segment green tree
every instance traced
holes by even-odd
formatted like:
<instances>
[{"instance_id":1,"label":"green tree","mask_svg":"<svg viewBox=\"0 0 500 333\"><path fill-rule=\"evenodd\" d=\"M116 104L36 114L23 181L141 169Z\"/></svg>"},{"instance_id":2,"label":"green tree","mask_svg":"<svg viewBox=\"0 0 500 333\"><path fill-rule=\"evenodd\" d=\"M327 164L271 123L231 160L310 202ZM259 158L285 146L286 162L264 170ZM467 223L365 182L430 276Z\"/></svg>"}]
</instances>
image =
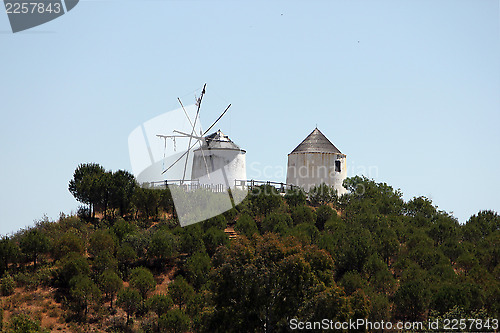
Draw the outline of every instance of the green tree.
<instances>
[{"instance_id":1,"label":"green tree","mask_svg":"<svg viewBox=\"0 0 500 333\"><path fill-rule=\"evenodd\" d=\"M146 220L151 217L156 218L158 217L160 200L160 192L156 190L147 188L140 187L136 187L133 194L132 199L133 204Z\"/></svg>"},{"instance_id":2,"label":"green tree","mask_svg":"<svg viewBox=\"0 0 500 333\"><path fill-rule=\"evenodd\" d=\"M337 200L337 196L336 191L333 187L323 183L319 185L311 187L309 191L309 200L313 206L325 205L329 203L333 202Z\"/></svg>"},{"instance_id":3,"label":"green tree","mask_svg":"<svg viewBox=\"0 0 500 333\"><path fill-rule=\"evenodd\" d=\"M198 289L207 281L211 267L212 267L210 258L207 253L203 252L198 252L189 257L185 264L185 268L187 275L188 280L192 283L194 287Z\"/></svg>"},{"instance_id":4,"label":"green tree","mask_svg":"<svg viewBox=\"0 0 500 333\"><path fill-rule=\"evenodd\" d=\"M106 294L106 299L110 299L110 308L114 307L113 306L113 300L115 296L123 287L123 281L114 271L110 270L105 270L101 275L99 279L101 290Z\"/></svg>"},{"instance_id":5,"label":"green tree","mask_svg":"<svg viewBox=\"0 0 500 333\"><path fill-rule=\"evenodd\" d=\"M291 218L288 214L274 212L265 217L261 224L262 233L270 232L274 232L282 234L285 234L291 226L292 226L293 222Z\"/></svg>"},{"instance_id":6,"label":"green tree","mask_svg":"<svg viewBox=\"0 0 500 333\"><path fill-rule=\"evenodd\" d=\"M422 320L425 312L428 307L430 300L430 293L424 281L420 280L414 280L412 281L407 281L401 285L394 296L395 313L394 314L396 318L404 320Z\"/></svg>"},{"instance_id":7,"label":"green tree","mask_svg":"<svg viewBox=\"0 0 500 333\"><path fill-rule=\"evenodd\" d=\"M75 308L79 311L83 310L84 318L87 318L88 310L91 305L95 304L99 304L101 297L101 292L96 284L87 276L79 275L71 279L70 284L70 293L75 303Z\"/></svg>"},{"instance_id":8,"label":"green tree","mask_svg":"<svg viewBox=\"0 0 500 333\"><path fill-rule=\"evenodd\" d=\"M318 230L323 231L324 229L325 224L332 216L338 214L331 207L326 205L322 205L317 209L316 214L316 223L315 223Z\"/></svg>"},{"instance_id":9,"label":"green tree","mask_svg":"<svg viewBox=\"0 0 500 333\"><path fill-rule=\"evenodd\" d=\"M291 216L293 223L293 225L306 224L310 224L314 225L316 218L316 217L312 209L306 206L298 206L291 209Z\"/></svg>"},{"instance_id":10,"label":"green tree","mask_svg":"<svg viewBox=\"0 0 500 333\"><path fill-rule=\"evenodd\" d=\"M116 222L114 224L112 228L113 233L115 234L118 239L120 243L124 240L127 235L130 234L134 233L137 229L137 227L133 224L120 218L118 218Z\"/></svg>"},{"instance_id":11,"label":"green tree","mask_svg":"<svg viewBox=\"0 0 500 333\"><path fill-rule=\"evenodd\" d=\"M320 292L310 299L307 299L300 309L301 317L304 321L320 321L327 317L330 320L342 322L348 320L351 316L351 311L348 299L339 287L332 286Z\"/></svg>"},{"instance_id":12,"label":"green tree","mask_svg":"<svg viewBox=\"0 0 500 333\"><path fill-rule=\"evenodd\" d=\"M124 216L129 212L131 208L133 195L135 190L137 186L135 178L132 174L127 171L123 170L118 170L112 174L112 182L110 200L113 208L118 209L120 216Z\"/></svg>"},{"instance_id":13,"label":"green tree","mask_svg":"<svg viewBox=\"0 0 500 333\"><path fill-rule=\"evenodd\" d=\"M258 229L254 219L249 215L247 214L242 214L237 221L235 226L234 228L235 230L249 238L253 236L256 232L258 235Z\"/></svg>"},{"instance_id":14,"label":"green tree","mask_svg":"<svg viewBox=\"0 0 500 333\"><path fill-rule=\"evenodd\" d=\"M181 310L184 305L193 297L195 293L193 287L187 283L187 282L182 276L178 276L174 281L169 284L168 289L168 293L172 299L175 304L178 305Z\"/></svg>"},{"instance_id":15,"label":"green tree","mask_svg":"<svg viewBox=\"0 0 500 333\"><path fill-rule=\"evenodd\" d=\"M90 236L89 243L88 251L91 255L95 257L103 253L103 252L107 252L114 255L116 245L115 241L109 231L101 229L96 231Z\"/></svg>"},{"instance_id":16,"label":"green tree","mask_svg":"<svg viewBox=\"0 0 500 333\"><path fill-rule=\"evenodd\" d=\"M306 203L306 195L303 189L302 188L294 187L294 188L287 190L285 195L284 198L288 205L293 207L303 205L307 204Z\"/></svg>"},{"instance_id":17,"label":"green tree","mask_svg":"<svg viewBox=\"0 0 500 333\"><path fill-rule=\"evenodd\" d=\"M119 266L120 271L125 275L123 276L128 276L128 269L131 265L137 258L137 256L136 252L130 245L126 244L123 244L118 248L117 253L117 258Z\"/></svg>"},{"instance_id":18,"label":"green tree","mask_svg":"<svg viewBox=\"0 0 500 333\"><path fill-rule=\"evenodd\" d=\"M490 210L485 211L480 211L479 213L472 216L471 217L462 228L463 230L464 239L471 242L476 242L481 239L485 239L489 235L494 232L500 230L500 217L497 213Z\"/></svg>"},{"instance_id":19,"label":"green tree","mask_svg":"<svg viewBox=\"0 0 500 333\"><path fill-rule=\"evenodd\" d=\"M35 270L37 265L37 261L40 255L49 252L50 248L50 242L47 236L43 233L36 229L30 229L23 235L20 241L20 247L22 252L29 258L33 261Z\"/></svg>"},{"instance_id":20,"label":"green tree","mask_svg":"<svg viewBox=\"0 0 500 333\"><path fill-rule=\"evenodd\" d=\"M273 211L277 209L283 205L283 199L282 197L273 186L269 185L256 186L258 187L253 188L249 195L249 199L251 203L253 208L253 212L257 215L267 215Z\"/></svg>"},{"instance_id":21,"label":"green tree","mask_svg":"<svg viewBox=\"0 0 500 333\"><path fill-rule=\"evenodd\" d=\"M16 244L8 237L5 236L0 239L0 278L6 272L10 263L14 262L16 256L19 251Z\"/></svg>"},{"instance_id":22,"label":"green tree","mask_svg":"<svg viewBox=\"0 0 500 333\"><path fill-rule=\"evenodd\" d=\"M218 229L214 227L212 227L206 231L203 237L204 243L206 250L209 255L213 255L218 247L226 244L229 242L229 238L227 234L222 230Z\"/></svg>"},{"instance_id":23,"label":"green tree","mask_svg":"<svg viewBox=\"0 0 500 333\"><path fill-rule=\"evenodd\" d=\"M148 251L148 256L152 258L157 258L163 260L172 257L175 251L176 245L176 239L172 233L164 229L160 229L153 234L151 238L151 243L150 247Z\"/></svg>"},{"instance_id":24,"label":"green tree","mask_svg":"<svg viewBox=\"0 0 500 333\"><path fill-rule=\"evenodd\" d=\"M52 249L52 255L57 261L69 253L72 252L83 254L84 250L84 245L81 236L77 235L72 231L64 233L61 237L56 238L53 244Z\"/></svg>"},{"instance_id":25,"label":"green tree","mask_svg":"<svg viewBox=\"0 0 500 333\"><path fill-rule=\"evenodd\" d=\"M180 248L182 252L190 254L198 252L202 252L206 251L204 242L203 237L203 232L201 227L198 223L193 225L190 225L183 228L178 227L177 231L179 235L180 241Z\"/></svg>"},{"instance_id":26,"label":"green tree","mask_svg":"<svg viewBox=\"0 0 500 333\"><path fill-rule=\"evenodd\" d=\"M189 316L179 309L172 309L158 319L158 326L160 331L162 332L183 333L189 331L191 322Z\"/></svg>"},{"instance_id":27,"label":"green tree","mask_svg":"<svg viewBox=\"0 0 500 333\"><path fill-rule=\"evenodd\" d=\"M147 268L143 267L138 267L133 269L130 273L129 282L131 287L139 291L143 301L147 298L147 294L155 289L156 282L152 273Z\"/></svg>"},{"instance_id":28,"label":"green tree","mask_svg":"<svg viewBox=\"0 0 500 333\"><path fill-rule=\"evenodd\" d=\"M85 164L80 164L75 171L72 179L69 183L69 190L76 200L89 205L91 212L91 216L95 217L95 206L101 201L103 194L103 185L101 180L105 172L104 168L98 164L94 163L89 163Z\"/></svg>"},{"instance_id":29,"label":"green tree","mask_svg":"<svg viewBox=\"0 0 500 333\"><path fill-rule=\"evenodd\" d=\"M62 287L68 287L71 279L76 276L81 275L86 275L90 274L90 267L86 258L79 254L74 252L70 252L70 253L60 260L58 263L59 268L57 272L57 280L58 284Z\"/></svg>"},{"instance_id":30,"label":"green tree","mask_svg":"<svg viewBox=\"0 0 500 333\"><path fill-rule=\"evenodd\" d=\"M138 309L140 305L141 300L141 296L137 290L130 288L125 288L117 294L117 306L121 308L126 312L127 316L127 323L131 322L130 321L130 316L135 313Z\"/></svg>"},{"instance_id":31,"label":"green tree","mask_svg":"<svg viewBox=\"0 0 500 333\"><path fill-rule=\"evenodd\" d=\"M146 305L149 310L152 311L157 314L158 317L160 317L171 309L173 305L173 301L169 295L159 294L148 298Z\"/></svg>"}]
</instances>

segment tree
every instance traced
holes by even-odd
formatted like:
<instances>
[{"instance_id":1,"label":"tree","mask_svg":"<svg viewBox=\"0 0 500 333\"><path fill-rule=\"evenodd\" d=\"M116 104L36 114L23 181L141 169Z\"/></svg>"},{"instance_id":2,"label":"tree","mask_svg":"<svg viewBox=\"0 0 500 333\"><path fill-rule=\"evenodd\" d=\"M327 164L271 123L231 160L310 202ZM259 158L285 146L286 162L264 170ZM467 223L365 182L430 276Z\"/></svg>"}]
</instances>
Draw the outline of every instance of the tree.
<instances>
[{"instance_id":1,"label":"tree","mask_svg":"<svg viewBox=\"0 0 500 333\"><path fill-rule=\"evenodd\" d=\"M348 299L340 288L333 286L322 291L310 299L307 299L300 309L301 319L308 321L320 321L326 318L336 321L340 321L340 322L348 320L351 316Z\"/></svg>"},{"instance_id":2,"label":"tree","mask_svg":"<svg viewBox=\"0 0 500 333\"><path fill-rule=\"evenodd\" d=\"M91 212L91 216L95 217L95 206L99 203L102 198L103 192L103 186L101 179L105 172L104 168L98 164L94 163L89 163L85 164L80 164L75 171L72 179L69 183L69 190L76 199L81 202L89 205Z\"/></svg>"},{"instance_id":3,"label":"tree","mask_svg":"<svg viewBox=\"0 0 500 333\"><path fill-rule=\"evenodd\" d=\"M52 255L57 261L66 255L71 252L82 254L84 251L84 246L82 240L78 235L70 231L63 234L60 238L56 238L52 247Z\"/></svg>"},{"instance_id":4,"label":"tree","mask_svg":"<svg viewBox=\"0 0 500 333\"><path fill-rule=\"evenodd\" d=\"M274 232L284 234L292 226L293 222L291 218L288 214L278 213L275 212L270 214L262 221L261 225L262 233L270 232Z\"/></svg>"},{"instance_id":5,"label":"tree","mask_svg":"<svg viewBox=\"0 0 500 333\"><path fill-rule=\"evenodd\" d=\"M396 318L404 320L422 320L425 311L429 304L430 298L430 294L423 280L417 279L419 280L408 281L402 284L397 291L394 297L395 313Z\"/></svg>"},{"instance_id":6,"label":"tree","mask_svg":"<svg viewBox=\"0 0 500 333\"><path fill-rule=\"evenodd\" d=\"M169 295L159 294L160 295L155 295L151 297L147 300L147 308L157 314L158 317L160 317L173 307L173 302L170 296Z\"/></svg>"},{"instance_id":7,"label":"tree","mask_svg":"<svg viewBox=\"0 0 500 333\"><path fill-rule=\"evenodd\" d=\"M182 310L183 305L187 304L188 301L193 297L195 293L193 287L189 285L185 279L181 276L178 276L174 281L169 284L168 289L168 293L172 299L175 304Z\"/></svg>"},{"instance_id":8,"label":"tree","mask_svg":"<svg viewBox=\"0 0 500 333\"><path fill-rule=\"evenodd\" d=\"M296 206L305 205L306 203L306 195L303 189L301 188L294 187L294 188L287 190L285 195L284 198L286 202L289 206L295 207Z\"/></svg>"},{"instance_id":9,"label":"tree","mask_svg":"<svg viewBox=\"0 0 500 333\"><path fill-rule=\"evenodd\" d=\"M44 234L36 229L29 229L23 236L20 241L20 247L22 252L29 258L33 261L35 270L37 265L37 260L40 255L48 252L50 248L50 243L48 237Z\"/></svg>"},{"instance_id":10,"label":"tree","mask_svg":"<svg viewBox=\"0 0 500 333\"><path fill-rule=\"evenodd\" d=\"M462 228L463 228L464 239L472 242L476 242L481 239L483 239L495 231L500 230L500 216L496 213L490 210L481 211L477 214L472 216L471 217Z\"/></svg>"},{"instance_id":11,"label":"tree","mask_svg":"<svg viewBox=\"0 0 500 333\"><path fill-rule=\"evenodd\" d=\"M138 267L133 269L130 273L130 279L129 277L130 286L138 291L142 297L143 301L146 299L147 295L150 291L155 290L156 282L153 275L147 268L143 267Z\"/></svg>"},{"instance_id":12,"label":"tree","mask_svg":"<svg viewBox=\"0 0 500 333\"><path fill-rule=\"evenodd\" d=\"M336 191L333 187L323 183L317 186L313 186L309 191L309 200L313 206L325 205L331 202L336 201L337 197L336 196Z\"/></svg>"},{"instance_id":13,"label":"tree","mask_svg":"<svg viewBox=\"0 0 500 333\"><path fill-rule=\"evenodd\" d=\"M101 275L99 279L102 291L106 294L106 298L110 300L110 308L114 307L113 306L113 300L115 296L123 287L123 282L119 276L115 272L110 270L105 270Z\"/></svg>"},{"instance_id":14,"label":"tree","mask_svg":"<svg viewBox=\"0 0 500 333\"><path fill-rule=\"evenodd\" d=\"M183 333L189 331L191 322L189 316L185 314L182 310L178 309L172 309L165 314L160 317L158 321L158 327L161 332Z\"/></svg>"},{"instance_id":15,"label":"tree","mask_svg":"<svg viewBox=\"0 0 500 333\"><path fill-rule=\"evenodd\" d=\"M74 252L71 252L58 262L59 268L57 275L57 280L58 284L62 287L68 287L71 279L76 276L81 275L86 275L90 274L90 268L88 262L86 258L79 254Z\"/></svg>"},{"instance_id":16,"label":"tree","mask_svg":"<svg viewBox=\"0 0 500 333\"><path fill-rule=\"evenodd\" d=\"M115 249L115 241L111 235L108 230L102 230L102 229L94 232L91 236L89 242L89 247L88 249L89 253L95 257L103 253L103 252L107 252L114 255Z\"/></svg>"},{"instance_id":17,"label":"tree","mask_svg":"<svg viewBox=\"0 0 500 333\"><path fill-rule=\"evenodd\" d=\"M131 234L137 230L137 227L133 224L120 218L118 218L116 222L114 224L112 228L113 233L115 234L119 241L121 243L125 238L128 234Z\"/></svg>"},{"instance_id":18,"label":"tree","mask_svg":"<svg viewBox=\"0 0 500 333\"><path fill-rule=\"evenodd\" d=\"M306 224L314 224L316 219L315 215L312 209L306 206L298 206L293 208L291 212L291 216L293 223L293 225Z\"/></svg>"},{"instance_id":19,"label":"tree","mask_svg":"<svg viewBox=\"0 0 500 333\"><path fill-rule=\"evenodd\" d=\"M71 288L70 293L75 302L76 307L77 311L83 310L84 314L84 318L87 318L88 310L89 306L93 304L98 304L100 300L101 296L101 292L96 284L87 276L79 275L71 279L70 284Z\"/></svg>"},{"instance_id":20,"label":"tree","mask_svg":"<svg viewBox=\"0 0 500 333\"><path fill-rule=\"evenodd\" d=\"M130 321L130 315L134 314L138 310L141 299L141 296L137 290L130 288L125 288L117 294L117 305L125 311L127 315L127 323L131 322Z\"/></svg>"},{"instance_id":21,"label":"tree","mask_svg":"<svg viewBox=\"0 0 500 333\"><path fill-rule=\"evenodd\" d=\"M213 255L218 247L226 244L229 242L229 238L227 234L222 230L219 229L215 227L212 227L206 231L204 236L203 238L206 250L209 255Z\"/></svg>"},{"instance_id":22,"label":"tree","mask_svg":"<svg viewBox=\"0 0 500 333\"><path fill-rule=\"evenodd\" d=\"M176 241L174 235L170 232L168 230L160 229L153 234L151 238L151 243L150 247L148 251L148 256L152 258L157 258L163 260L167 259L173 255L176 247Z\"/></svg>"},{"instance_id":23,"label":"tree","mask_svg":"<svg viewBox=\"0 0 500 333\"><path fill-rule=\"evenodd\" d=\"M112 183L110 200L113 208L119 209L119 215L123 216L127 214L131 208L133 195L135 190L137 186L135 178L132 174L127 171L123 170L118 170L112 174Z\"/></svg>"},{"instance_id":24,"label":"tree","mask_svg":"<svg viewBox=\"0 0 500 333\"><path fill-rule=\"evenodd\" d=\"M139 187L135 187L134 193L132 197L132 201L135 206L139 212L140 211L145 219L152 217L156 218L158 215L158 211L160 200L160 192L156 190L147 188Z\"/></svg>"},{"instance_id":25,"label":"tree","mask_svg":"<svg viewBox=\"0 0 500 333\"><path fill-rule=\"evenodd\" d=\"M323 231L325 224L332 216L338 214L331 207L326 205L322 205L317 209L316 214L316 223L315 223L318 230Z\"/></svg>"},{"instance_id":26,"label":"tree","mask_svg":"<svg viewBox=\"0 0 500 333\"><path fill-rule=\"evenodd\" d=\"M126 276L128 275L128 269L132 262L136 260L137 256L136 252L130 245L126 244L122 244L118 249L117 254L117 259L119 264L119 268L122 273Z\"/></svg>"},{"instance_id":27,"label":"tree","mask_svg":"<svg viewBox=\"0 0 500 333\"><path fill-rule=\"evenodd\" d=\"M249 238L253 236L255 233L259 234L258 230L257 225L252 217L247 214L242 214L237 221L235 226L235 230L239 232Z\"/></svg>"},{"instance_id":28,"label":"tree","mask_svg":"<svg viewBox=\"0 0 500 333\"><path fill-rule=\"evenodd\" d=\"M207 253L203 252L198 252L189 257L186 262L185 269L187 273L188 280L198 289L206 282L209 276L210 268L212 267L210 258Z\"/></svg>"},{"instance_id":29,"label":"tree","mask_svg":"<svg viewBox=\"0 0 500 333\"><path fill-rule=\"evenodd\" d=\"M97 257L95 257L92 263L92 267L96 275L100 275L101 274L107 270L117 272L118 270L118 261L113 255L106 251L100 253Z\"/></svg>"},{"instance_id":30,"label":"tree","mask_svg":"<svg viewBox=\"0 0 500 333\"><path fill-rule=\"evenodd\" d=\"M0 278L7 271L9 263L11 263L16 259L16 255L19 250L14 242L8 237L4 236L4 237L0 239Z\"/></svg>"},{"instance_id":31,"label":"tree","mask_svg":"<svg viewBox=\"0 0 500 333\"><path fill-rule=\"evenodd\" d=\"M195 225L190 225L183 228L178 228L177 231L180 237L180 247L181 251L190 254L198 252L202 252L206 251L205 246L203 239L203 232L201 228L200 224L193 224Z\"/></svg>"},{"instance_id":32,"label":"tree","mask_svg":"<svg viewBox=\"0 0 500 333\"><path fill-rule=\"evenodd\" d=\"M254 187L249 195L249 199L252 205L254 211L256 215L267 215L273 211L277 209L283 205L283 199L274 187L270 185L264 185L260 186Z\"/></svg>"}]
</instances>

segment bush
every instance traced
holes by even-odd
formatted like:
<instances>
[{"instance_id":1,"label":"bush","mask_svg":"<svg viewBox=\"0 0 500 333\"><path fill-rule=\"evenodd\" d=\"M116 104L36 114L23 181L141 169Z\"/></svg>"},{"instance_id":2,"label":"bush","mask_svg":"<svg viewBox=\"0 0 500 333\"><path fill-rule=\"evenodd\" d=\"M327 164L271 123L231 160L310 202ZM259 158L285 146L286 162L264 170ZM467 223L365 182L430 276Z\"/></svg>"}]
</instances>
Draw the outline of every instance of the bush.
<instances>
[{"instance_id":1,"label":"bush","mask_svg":"<svg viewBox=\"0 0 500 333\"><path fill-rule=\"evenodd\" d=\"M314 213L311 208L310 208L306 206L298 206L293 209L292 208L291 216L294 225L305 224L314 224L316 219Z\"/></svg>"},{"instance_id":2,"label":"bush","mask_svg":"<svg viewBox=\"0 0 500 333\"><path fill-rule=\"evenodd\" d=\"M332 187L324 183L320 184L322 185L314 186L309 190L309 200L312 205L315 206L325 205L332 202L336 201L337 197L336 190Z\"/></svg>"},{"instance_id":3,"label":"bush","mask_svg":"<svg viewBox=\"0 0 500 333\"><path fill-rule=\"evenodd\" d=\"M323 230L326 222L330 219L332 215L337 213L331 208L332 207L326 205L322 205L317 209L316 214L316 227L321 231Z\"/></svg>"},{"instance_id":4,"label":"bush","mask_svg":"<svg viewBox=\"0 0 500 333\"><path fill-rule=\"evenodd\" d=\"M0 292L2 296L8 296L13 294L14 292L15 286L15 282L13 278L8 274L6 274L0 281Z\"/></svg>"},{"instance_id":5,"label":"bush","mask_svg":"<svg viewBox=\"0 0 500 333\"><path fill-rule=\"evenodd\" d=\"M272 213L266 217L262 222L261 228L263 233L270 232L275 232L285 234L292 225L292 221L291 217L287 214L279 213Z\"/></svg>"},{"instance_id":6,"label":"bush","mask_svg":"<svg viewBox=\"0 0 500 333\"><path fill-rule=\"evenodd\" d=\"M294 189L287 190L285 195L284 198L287 204L294 207L296 206L305 205L306 203L306 195L303 189L299 188L292 188Z\"/></svg>"},{"instance_id":7,"label":"bush","mask_svg":"<svg viewBox=\"0 0 500 333\"><path fill-rule=\"evenodd\" d=\"M189 330L191 321L189 317L182 311L178 309L174 309L169 311L164 315L161 316L158 321L158 327L161 332L185 332Z\"/></svg>"},{"instance_id":8,"label":"bush","mask_svg":"<svg viewBox=\"0 0 500 333\"><path fill-rule=\"evenodd\" d=\"M239 232L249 238L253 236L253 234L258 233L258 230L257 225L252 217L247 214L242 214L237 221L235 226L235 230Z\"/></svg>"},{"instance_id":9,"label":"bush","mask_svg":"<svg viewBox=\"0 0 500 333\"><path fill-rule=\"evenodd\" d=\"M8 332L11 333L47 333L50 331L43 329L38 321L31 320L29 316L25 314L18 314L20 315L15 315L11 318Z\"/></svg>"}]
</instances>

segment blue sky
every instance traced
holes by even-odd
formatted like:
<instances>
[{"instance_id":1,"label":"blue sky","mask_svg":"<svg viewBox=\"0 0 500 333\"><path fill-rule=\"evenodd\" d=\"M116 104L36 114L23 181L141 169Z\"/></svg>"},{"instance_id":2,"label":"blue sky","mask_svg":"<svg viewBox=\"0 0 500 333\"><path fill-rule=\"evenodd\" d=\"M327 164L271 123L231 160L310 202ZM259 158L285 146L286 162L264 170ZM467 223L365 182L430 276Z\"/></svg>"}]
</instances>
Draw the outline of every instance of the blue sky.
<instances>
[{"instance_id":1,"label":"blue sky","mask_svg":"<svg viewBox=\"0 0 500 333\"><path fill-rule=\"evenodd\" d=\"M499 188L500 140L500 38L498 1L154 1L82 1L71 12L51 22L24 32L12 34L6 14L0 14L0 68L2 129L0 133L1 151L0 234L6 234L31 225L45 214L56 219L60 212L76 211L78 204L66 188L78 163L96 162L108 169L131 169L127 144L128 135L135 127L156 116L178 107L177 96L189 105L206 81L208 87L202 111L202 120L206 127L229 103L233 105L218 127L247 151L248 177L260 178L267 169L266 178L284 182L287 154L317 126L347 156L350 176L361 173L402 190L406 199L422 195L429 197L441 209L452 213L462 222L483 208L500 211Z\"/></svg>"}]
</instances>

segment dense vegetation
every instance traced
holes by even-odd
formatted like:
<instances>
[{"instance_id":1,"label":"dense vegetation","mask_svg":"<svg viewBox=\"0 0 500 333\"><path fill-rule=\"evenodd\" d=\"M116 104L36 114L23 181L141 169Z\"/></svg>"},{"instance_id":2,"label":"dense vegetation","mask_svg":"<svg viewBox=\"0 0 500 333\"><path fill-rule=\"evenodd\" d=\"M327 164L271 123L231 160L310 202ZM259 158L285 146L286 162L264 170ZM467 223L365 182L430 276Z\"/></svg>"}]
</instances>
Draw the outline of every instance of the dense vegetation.
<instances>
[{"instance_id":1,"label":"dense vegetation","mask_svg":"<svg viewBox=\"0 0 500 333\"><path fill-rule=\"evenodd\" d=\"M267 186L255 188L240 205L210 220L183 228L178 225L168 189L156 190L139 187L127 171L108 172L96 164L84 164L77 167L68 189L83 205L76 216L61 215L57 221L41 220L35 226L0 240L0 286L3 330L7 332L42 332L60 325L73 331L122 332L287 332L290 319L314 321L326 318L337 321L366 317L374 321L423 320L434 318L500 318L500 216L491 211L481 211L462 225L451 215L436 208L429 199L421 197L405 202L401 193L387 185L361 177L346 179L345 185L349 193L339 198L326 184L315 188L306 196L302 191L290 191L283 197ZM36 311L22 303L22 295L36 292L43 306ZM232 226L239 236L230 239L224 229ZM56 318L50 325L45 323L48 317Z\"/></svg>"}]
</instances>

